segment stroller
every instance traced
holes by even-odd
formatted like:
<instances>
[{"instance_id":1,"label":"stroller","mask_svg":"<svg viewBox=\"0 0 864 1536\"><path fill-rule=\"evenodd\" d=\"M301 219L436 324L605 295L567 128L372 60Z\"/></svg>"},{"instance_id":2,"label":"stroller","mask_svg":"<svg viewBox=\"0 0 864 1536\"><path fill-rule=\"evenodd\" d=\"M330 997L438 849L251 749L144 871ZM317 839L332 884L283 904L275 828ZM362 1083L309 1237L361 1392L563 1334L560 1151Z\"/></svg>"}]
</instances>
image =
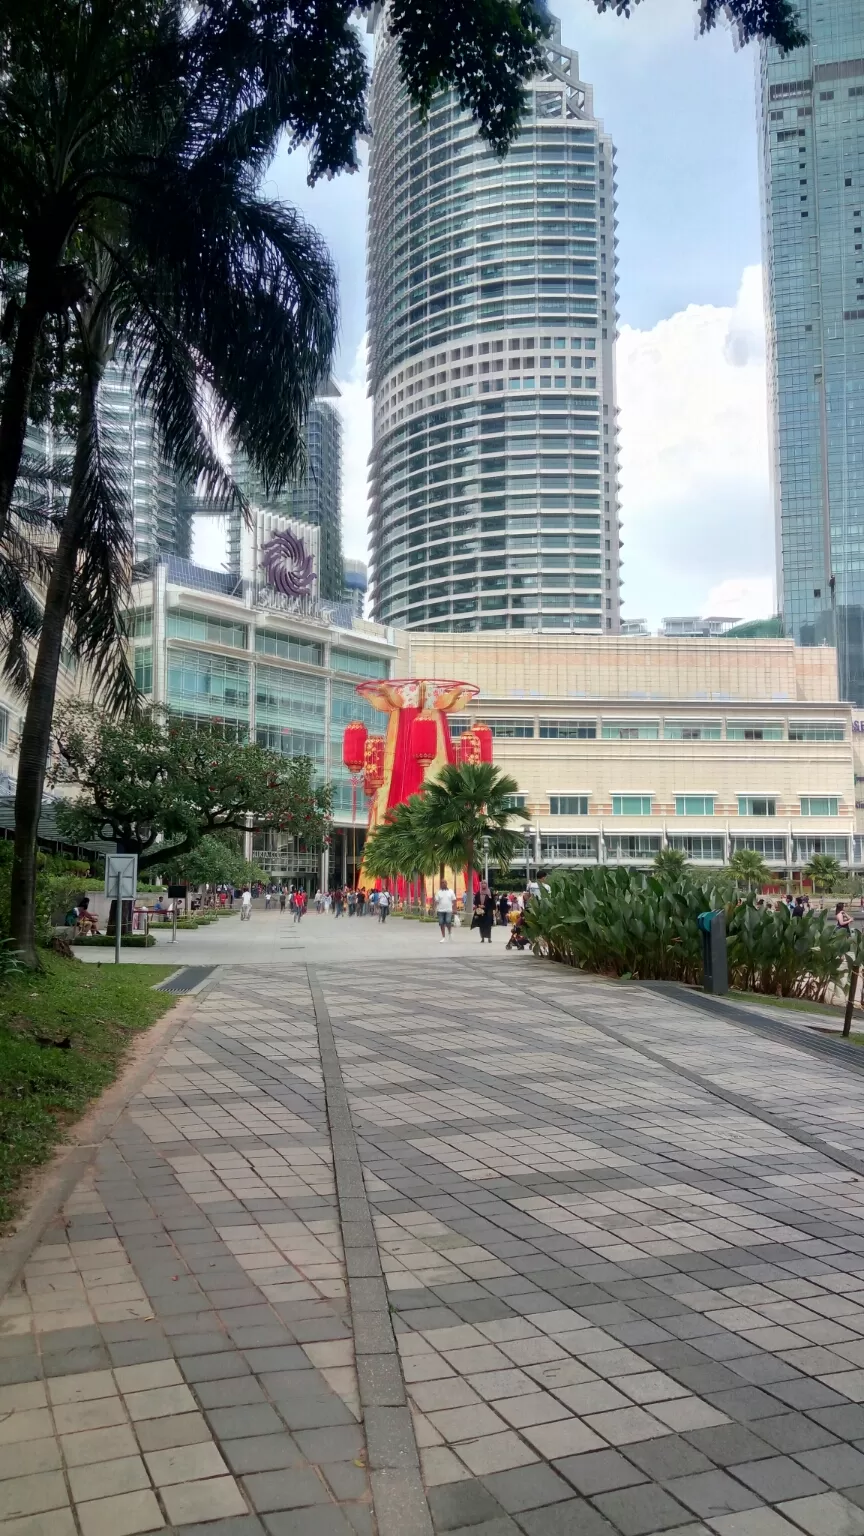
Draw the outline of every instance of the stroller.
<instances>
[{"instance_id":1,"label":"stroller","mask_svg":"<svg viewBox=\"0 0 864 1536\"><path fill-rule=\"evenodd\" d=\"M524 914L520 912L512 927L509 939L505 947L507 950L514 949L522 951L530 947L530 941L524 926Z\"/></svg>"}]
</instances>

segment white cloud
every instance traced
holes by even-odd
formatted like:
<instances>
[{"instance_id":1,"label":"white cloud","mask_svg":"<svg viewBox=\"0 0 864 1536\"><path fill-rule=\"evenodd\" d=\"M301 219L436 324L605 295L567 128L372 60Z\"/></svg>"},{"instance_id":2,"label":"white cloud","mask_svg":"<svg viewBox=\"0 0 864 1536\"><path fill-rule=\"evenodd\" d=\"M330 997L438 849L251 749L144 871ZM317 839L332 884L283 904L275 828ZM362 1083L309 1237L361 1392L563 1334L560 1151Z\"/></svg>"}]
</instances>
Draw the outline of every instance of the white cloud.
<instances>
[{"instance_id":1,"label":"white cloud","mask_svg":"<svg viewBox=\"0 0 864 1536\"><path fill-rule=\"evenodd\" d=\"M645 617L653 629L665 615L741 612L742 617L764 616L772 612L774 540L769 484L764 332L760 268L746 268L734 307L690 306L646 331L623 327L617 351L621 441L624 607L626 617Z\"/></svg>"},{"instance_id":2,"label":"white cloud","mask_svg":"<svg viewBox=\"0 0 864 1536\"><path fill-rule=\"evenodd\" d=\"M368 555L367 463L372 444L372 402L367 396L366 370L367 362L366 335L359 342L348 378L336 380L341 396L337 403L343 421L343 480L342 503L344 553L350 557L366 560Z\"/></svg>"}]
</instances>

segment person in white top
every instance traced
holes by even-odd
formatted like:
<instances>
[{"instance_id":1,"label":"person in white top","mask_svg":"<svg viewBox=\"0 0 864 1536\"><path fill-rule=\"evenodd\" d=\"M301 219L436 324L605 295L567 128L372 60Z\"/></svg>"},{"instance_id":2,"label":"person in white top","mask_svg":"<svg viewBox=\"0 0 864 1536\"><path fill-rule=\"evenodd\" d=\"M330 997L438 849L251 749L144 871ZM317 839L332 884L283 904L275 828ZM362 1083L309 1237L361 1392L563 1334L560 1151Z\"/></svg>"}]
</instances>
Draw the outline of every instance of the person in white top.
<instances>
[{"instance_id":1,"label":"person in white top","mask_svg":"<svg viewBox=\"0 0 864 1536\"><path fill-rule=\"evenodd\" d=\"M251 909L252 899L251 892L247 887L242 891L241 904L241 920L249 920L251 916Z\"/></svg>"},{"instance_id":2,"label":"person in white top","mask_svg":"<svg viewBox=\"0 0 864 1536\"><path fill-rule=\"evenodd\" d=\"M386 922L391 902L390 892L386 890L380 890L378 897L378 901L377 905L379 917L379 921L382 923Z\"/></svg>"},{"instance_id":3,"label":"person in white top","mask_svg":"<svg viewBox=\"0 0 864 1536\"><path fill-rule=\"evenodd\" d=\"M441 935L441 942L447 942L448 938L452 937L452 928L455 894L444 879L441 884L435 898L436 909Z\"/></svg>"}]
</instances>

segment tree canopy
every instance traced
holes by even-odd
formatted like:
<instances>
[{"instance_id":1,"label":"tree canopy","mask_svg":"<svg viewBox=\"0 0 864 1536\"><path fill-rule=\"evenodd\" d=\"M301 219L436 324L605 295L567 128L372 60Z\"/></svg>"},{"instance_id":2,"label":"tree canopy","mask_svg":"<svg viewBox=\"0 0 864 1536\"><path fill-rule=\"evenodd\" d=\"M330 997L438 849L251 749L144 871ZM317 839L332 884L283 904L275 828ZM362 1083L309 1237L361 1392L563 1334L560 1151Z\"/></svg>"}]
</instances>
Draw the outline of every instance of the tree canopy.
<instances>
[{"instance_id":1,"label":"tree canopy","mask_svg":"<svg viewBox=\"0 0 864 1536\"><path fill-rule=\"evenodd\" d=\"M239 743L197 729L194 723L169 719L154 710L137 719L116 724L86 706L76 705L66 711L59 722L54 782L74 786L81 796L58 805L58 822L67 836L85 841L103 837L116 840L124 851L138 853L139 869L175 861L197 847L205 836L225 829L244 830L248 827L283 832L309 845L319 842L329 833L331 786L316 784L314 766L308 757L285 758L257 745Z\"/></svg>"}]
</instances>

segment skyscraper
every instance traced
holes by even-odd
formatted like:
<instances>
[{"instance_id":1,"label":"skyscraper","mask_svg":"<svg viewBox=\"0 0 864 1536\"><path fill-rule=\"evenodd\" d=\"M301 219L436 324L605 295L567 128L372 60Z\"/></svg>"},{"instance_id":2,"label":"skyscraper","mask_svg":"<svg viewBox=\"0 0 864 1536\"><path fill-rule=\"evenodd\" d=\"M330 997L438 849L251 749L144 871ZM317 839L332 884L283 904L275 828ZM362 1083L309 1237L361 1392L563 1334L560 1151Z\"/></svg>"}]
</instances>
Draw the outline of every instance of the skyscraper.
<instances>
[{"instance_id":1,"label":"skyscraper","mask_svg":"<svg viewBox=\"0 0 864 1536\"><path fill-rule=\"evenodd\" d=\"M107 367L99 393L99 410L103 425L116 457L124 495L128 497L132 522L135 565L144 565L161 555L189 556L191 540L191 500L182 491L176 473L161 450L152 413L136 399L133 373L118 362L110 362Z\"/></svg>"},{"instance_id":2,"label":"skyscraper","mask_svg":"<svg viewBox=\"0 0 864 1536\"><path fill-rule=\"evenodd\" d=\"M620 612L614 346L616 327L614 149L593 112L591 88L580 80L577 55L561 44L558 22L546 49L546 69L530 85L523 130L503 162L488 149L451 91L436 96L425 124L401 83L396 49L379 18L371 99L370 197L368 227L369 377L375 405L370 477L373 614L382 621L427 629L537 629L618 631Z\"/></svg>"},{"instance_id":3,"label":"skyscraper","mask_svg":"<svg viewBox=\"0 0 864 1536\"><path fill-rule=\"evenodd\" d=\"M344 585L341 534L341 477L342 425L338 410L326 399L316 399L310 407L304 434L307 454L307 470L304 477L277 494L267 494L243 455L235 454L233 469L236 480L250 501L262 508L314 525L319 529L320 562L317 595L325 599L341 601ZM231 516L228 528L228 562L231 570L239 570L240 528L239 517Z\"/></svg>"},{"instance_id":4,"label":"skyscraper","mask_svg":"<svg viewBox=\"0 0 864 1536\"><path fill-rule=\"evenodd\" d=\"M761 49L759 90L770 407L773 427L773 480L782 605L786 633L803 644L838 643L841 695L864 705L864 217L864 11L859 0L797 0L809 45L784 57L772 46Z\"/></svg>"}]
</instances>

